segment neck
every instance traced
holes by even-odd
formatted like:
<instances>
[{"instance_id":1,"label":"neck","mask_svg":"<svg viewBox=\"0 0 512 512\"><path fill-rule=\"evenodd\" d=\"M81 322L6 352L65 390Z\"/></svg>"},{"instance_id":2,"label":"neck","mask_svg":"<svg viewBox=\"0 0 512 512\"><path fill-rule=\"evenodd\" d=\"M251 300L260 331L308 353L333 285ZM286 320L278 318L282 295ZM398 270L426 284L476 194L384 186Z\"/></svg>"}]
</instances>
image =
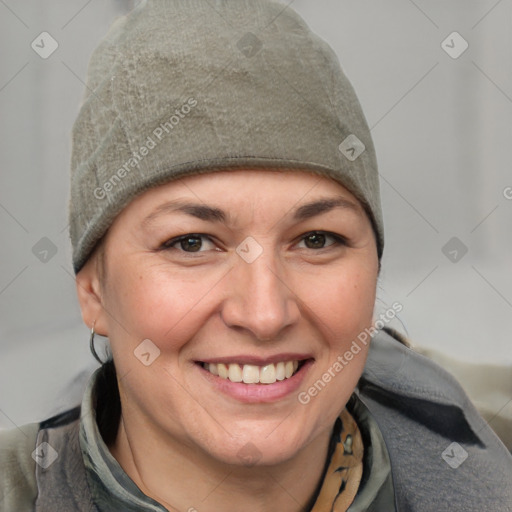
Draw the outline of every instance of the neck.
<instances>
[{"instance_id":1,"label":"neck","mask_svg":"<svg viewBox=\"0 0 512 512\"><path fill-rule=\"evenodd\" d=\"M291 459L272 466L253 466L229 465L213 459L198 449L187 445L185 440L175 440L168 436L162 444L162 438L146 427L142 429L122 416L117 437L110 450L126 473L144 493L170 510L213 512L220 510L227 512L238 512L242 507L245 512L262 512L270 510L305 511L310 503L320 483L326 458L331 431L325 431ZM145 432L142 437L138 432Z\"/></svg>"}]
</instances>

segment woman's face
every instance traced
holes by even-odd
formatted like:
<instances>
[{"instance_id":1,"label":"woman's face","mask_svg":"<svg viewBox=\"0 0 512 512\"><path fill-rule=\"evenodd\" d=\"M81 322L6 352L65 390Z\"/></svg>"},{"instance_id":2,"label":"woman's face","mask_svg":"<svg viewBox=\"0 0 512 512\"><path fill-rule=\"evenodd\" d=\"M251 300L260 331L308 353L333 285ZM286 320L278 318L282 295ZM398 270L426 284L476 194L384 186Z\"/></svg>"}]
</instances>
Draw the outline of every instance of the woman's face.
<instances>
[{"instance_id":1,"label":"woman's face","mask_svg":"<svg viewBox=\"0 0 512 512\"><path fill-rule=\"evenodd\" d=\"M118 375L124 418L130 417L148 435L167 439L223 462L272 464L289 459L320 435L330 430L354 389L364 367L368 347L363 347L349 359L343 357L359 334L371 325L378 269L377 250L371 224L359 202L345 188L330 179L305 172L244 170L218 172L188 177L149 190L130 203L112 225L105 240L102 272L87 270L96 279L100 308L95 316L97 332L108 335Z\"/></svg>"}]
</instances>

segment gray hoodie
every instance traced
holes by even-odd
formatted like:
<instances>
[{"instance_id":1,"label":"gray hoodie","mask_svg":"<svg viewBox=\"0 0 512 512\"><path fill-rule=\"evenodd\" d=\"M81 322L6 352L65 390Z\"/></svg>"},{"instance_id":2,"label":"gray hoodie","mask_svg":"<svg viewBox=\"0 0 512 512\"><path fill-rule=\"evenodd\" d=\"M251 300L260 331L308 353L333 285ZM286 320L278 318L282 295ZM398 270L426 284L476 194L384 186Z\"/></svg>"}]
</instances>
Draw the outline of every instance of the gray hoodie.
<instances>
[{"instance_id":1,"label":"gray hoodie","mask_svg":"<svg viewBox=\"0 0 512 512\"><path fill-rule=\"evenodd\" d=\"M366 367L348 408L357 422L365 442L364 472L360 489L349 511L397 512L466 512L487 510L491 512L512 512L512 456L478 413L456 381L443 369L404 346L387 332L380 331L373 339ZM93 376L80 407L44 422L0 433L0 512L48 511L143 511L162 512L166 509L143 494L117 463L102 440L95 421Z\"/></svg>"}]
</instances>

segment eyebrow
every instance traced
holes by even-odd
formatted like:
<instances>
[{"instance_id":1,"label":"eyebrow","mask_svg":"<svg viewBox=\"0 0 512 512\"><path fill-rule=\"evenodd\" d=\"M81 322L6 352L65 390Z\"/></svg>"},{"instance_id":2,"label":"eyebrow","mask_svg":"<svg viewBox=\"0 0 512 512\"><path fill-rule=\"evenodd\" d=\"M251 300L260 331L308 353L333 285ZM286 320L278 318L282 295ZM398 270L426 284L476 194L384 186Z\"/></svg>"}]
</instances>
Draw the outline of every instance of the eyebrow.
<instances>
[{"instance_id":1,"label":"eyebrow","mask_svg":"<svg viewBox=\"0 0 512 512\"><path fill-rule=\"evenodd\" d=\"M158 217L167 213L181 212L205 221L226 223L229 215L220 208L179 200L163 203L142 221L144 226L149 224ZM296 209L293 215L293 220L298 221L303 221L321 214L329 212L336 208L347 209L361 215L361 208L355 203L340 196L331 198L323 198L303 205Z\"/></svg>"},{"instance_id":2,"label":"eyebrow","mask_svg":"<svg viewBox=\"0 0 512 512\"><path fill-rule=\"evenodd\" d=\"M167 213L181 212L205 221L214 222L221 222L226 223L227 216L225 212L219 208L178 200L163 203L144 219L143 224L145 226L149 224L158 217Z\"/></svg>"},{"instance_id":3,"label":"eyebrow","mask_svg":"<svg viewBox=\"0 0 512 512\"><path fill-rule=\"evenodd\" d=\"M359 215L362 213L360 207L355 203L340 196L339 197L320 199L303 205L296 210L293 218L300 221L305 220L330 211L336 208L346 209L351 210Z\"/></svg>"}]
</instances>

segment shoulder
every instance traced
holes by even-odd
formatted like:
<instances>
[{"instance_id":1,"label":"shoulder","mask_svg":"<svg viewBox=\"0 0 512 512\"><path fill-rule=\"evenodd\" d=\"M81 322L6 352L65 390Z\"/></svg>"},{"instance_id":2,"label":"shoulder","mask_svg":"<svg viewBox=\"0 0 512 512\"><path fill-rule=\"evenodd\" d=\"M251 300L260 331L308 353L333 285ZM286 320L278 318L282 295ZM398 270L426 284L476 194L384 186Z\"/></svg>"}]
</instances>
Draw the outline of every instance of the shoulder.
<instances>
[{"instance_id":1,"label":"shoulder","mask_svg":"<svg viewBox=\"0 0 512 512\"><path fill-rule=\"evenodd\" d=\"M414 504L426 511L437 505L441 511L449 503L452 511L466 511L489 509L499 511L512 511L512 456L477 411L458 382L440 366L407 347L388 332L380 331L373 339L367 362L359 386L360 397L367 406L381 431L390 455L395 490L398 500L408 506Z\"/></svg>"},{"instance_id":2,"label":"shoulder","mask_svg":"<svg viewBox=\"0 0 512 512\"><path fill-rule=\"evenodd\" d=\"M35 449L37 435L39 430L39 423L34 423L13 429L0 431L0 510L32 511L37 494L37 486L35 476L35 462L31 455Z\"/></svg>"},{"instance_id":3,"label":"shoulder","mask_svg":"<svg viewBox=\"0 0 512 512\"><path fill-rule=\"evenodd\" d=\"M38 486L38 471L41 479L41 469L46 469L53 461L57 453L55 447L68 444L68 431L70 426L76 427L80 408L74 408L51 418L40 423L33 423L12 429L0 431L0 510L23 512L33 511L36 501L42 490ZM50 448L43 444L51 439ZM61 454L64 450L59 450Z\"/></svg>"},{"instance_id":4,"label":"shoulder","mask_svg":"<svg viewBox=\"0 0 512 512\"><path fill-rule=\"evenodd\" d=\"M380 389L390 395L398 395L408 398L435 402L441 405L458 406L462 408L471 404L466 394L458 382L447 371L427 357L415 352L404 338L394 331L390 330L382 330L372 339L369 353L362 380L368 388Z\"/></svg>"}]
</instances>

